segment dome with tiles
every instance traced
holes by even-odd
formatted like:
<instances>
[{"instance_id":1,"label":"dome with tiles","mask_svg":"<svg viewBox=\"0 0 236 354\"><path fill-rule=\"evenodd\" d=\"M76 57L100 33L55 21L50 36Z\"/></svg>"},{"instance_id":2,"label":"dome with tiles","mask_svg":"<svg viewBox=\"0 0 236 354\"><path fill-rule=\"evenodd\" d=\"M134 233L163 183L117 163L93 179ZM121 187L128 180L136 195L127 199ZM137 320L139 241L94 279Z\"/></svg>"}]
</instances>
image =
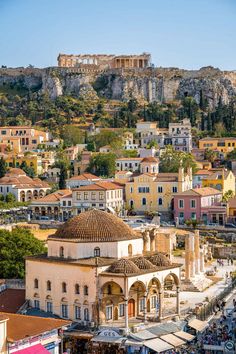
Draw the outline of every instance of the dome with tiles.
<instances>
[{"instance_id":1,"label":"dome with tiles","mask_svg":"<svg viewBox=\"0 0 236 354\"><path fill-rule=\"evenodd\" d=\"M150 261L143 257L137 257L132 260L135 265L137 265L138 268L144 270L155 270L155 265L150 262Z\"/></svg>"},{"instance_id":2,"label":"dome with tiles","mask_svg":"<svg viewBox=\"0 0 236 354\"><path fill-rule=\"evenodd\" d=\"M128 259L120 258L122 259L120 259L112 264L108 269L107 272L113 273L124 274L135 274L140 273L140 271L137 265L134 264L134 262Z\"/></svg>"},{"instance_id":3,"label":"dome with tiles","mask_svg":"<svg viewBox=\"0 0 236 354\"><path fill-rule=\"evenodd\" d=\"M131 228L127 225L118 217L109 213L95 209L93 209L82 213L76 216L69 220L65 223L58 229L54 235L48 237L50 238L59 239L72 239L78 242L107 242L129 240L141 238L142 236L136 232Z\"/></svg>"},{"instance_id":4,"label":"dome with tiles","mask_svg":"<svg viewBox=\"0 0 236 354\"><path fill-rule=\"evenodd\" d=\"M162 253L158 253L154 255L148 258L148 259L153 265L158 266L167 266L171 265L171 261L163 254Z\"/></svg>"}]
</instances>

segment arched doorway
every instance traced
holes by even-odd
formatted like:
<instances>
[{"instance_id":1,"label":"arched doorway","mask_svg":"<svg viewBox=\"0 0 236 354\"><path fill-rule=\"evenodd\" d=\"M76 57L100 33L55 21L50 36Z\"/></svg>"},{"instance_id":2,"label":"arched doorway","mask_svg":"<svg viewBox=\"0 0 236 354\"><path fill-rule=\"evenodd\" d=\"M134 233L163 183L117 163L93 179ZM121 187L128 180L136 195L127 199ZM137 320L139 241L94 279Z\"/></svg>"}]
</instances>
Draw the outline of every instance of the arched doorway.
<instances>
[{"instance_id":1,"label":"arched doorway","mask_svg":"<svg viewBox=\"0 0 236 354\"><path fill-rule=\"evenodd\" d=\"M179 279L177 275L173 273L170 273L165 277L164 282L164 289L163 310L163 317L167 317L179 314Z\"/></svg>"},{"instance_id":2,"label":"arched doorway","mask_svg":"<svg viewBox=\"0 0 236 354\"><path fill-rule=\"evenodd\" d=\"M130 299L128 302L128 317L130 318L135 317L135 301L134 299Z\"/></svg>"}]
</instances>

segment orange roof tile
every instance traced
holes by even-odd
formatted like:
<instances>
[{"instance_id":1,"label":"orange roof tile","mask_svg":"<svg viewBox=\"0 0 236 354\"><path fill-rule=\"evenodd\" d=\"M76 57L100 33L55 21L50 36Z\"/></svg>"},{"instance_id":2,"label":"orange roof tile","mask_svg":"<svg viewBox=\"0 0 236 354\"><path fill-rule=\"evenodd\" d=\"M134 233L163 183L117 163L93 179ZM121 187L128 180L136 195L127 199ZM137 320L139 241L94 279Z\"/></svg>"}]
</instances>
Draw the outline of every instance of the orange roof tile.
<instances>
[{"instance_id":1,"label":"orange roof tile","mask_svg":"<svg viewBox=\"0 0 236 354\"><path fill-rule=\"evenodd\" d=\"M85 174L81 174L77 176L74 176L67 180L70 180L68 181L73 180L99 180L101 179L97 176L90 173L83 173Z\"/></svg>"},{"instance_id":2,"label":"orange roof tile","mask_svg":"<svg viewBox=\"0 0 236 354\"><path fill-rule=\"evenodd\" d=\"M74 190L82 191L99 190L110 190L121 189L122 187L117 185L117 183L101 181L93 184L92 184L73 189Z\"/></svg>"},{"instance_id":3,"label":"orange roof tile","mask_svg":"<svg viewBox=\"0 0 236 354\"><path fill-rule=\"evenodd\" d=\"M178 193L177 196L186 195L194 195L207 196L219 194L222 194L222 192L216 189L209 187L201 187L203 188L198 188L192 189L182 192Z\"/></svg>"},{"instance_id":4,"label":"orange roof tile","mask_svg":"<svg viewBox=\"0 0 236 354\"><path fill-rule=\"evenodd\" d=\"M59 329L64 326L69 326L71 323L71 321L67 320L56 319L39 317L8 313L1 313L0 311L0 315L8 317L7 326L7 338L9 342L14 342L39 335L45 332L48 332L57 329Z\"/></svg>"}]
</instances>

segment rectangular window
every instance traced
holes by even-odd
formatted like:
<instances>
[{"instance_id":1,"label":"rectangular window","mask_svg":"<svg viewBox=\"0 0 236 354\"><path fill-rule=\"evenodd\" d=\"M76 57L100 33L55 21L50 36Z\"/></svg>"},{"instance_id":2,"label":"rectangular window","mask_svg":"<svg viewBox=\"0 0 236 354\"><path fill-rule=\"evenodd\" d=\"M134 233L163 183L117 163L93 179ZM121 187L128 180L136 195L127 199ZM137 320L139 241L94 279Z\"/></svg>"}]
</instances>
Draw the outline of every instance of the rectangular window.
<instances>
[{"instance_id":1,"label":"rectangular window","mask_svg":"<svg viewBox=\"0 0 236 354\"><path fill-rule=\"evenodd\" d=\"M77 306L75 306L75 319L81 319L81 307Z\"/></svg>"},{"instance_id":2,"label":"rectangular window","mask_svg":"<svg viewBox=\"0 0 236 354\"><path fill-rule=\"evenodd\" d=\"M149 187L139 187L138 190L139 193L149 193L150 191Z\"/></svg>"},{"instance_id":3,"label":"rectangular window","mask_svg":"<svg viewBox=\"0 0 236 354\"><path fill-rule=\"evenodd\" d=\"M176 186L174 186L173 188L172 186L172 191L173 193L177 193L178 191Z\"/></svg>"},{"instance_id":4,"label":"rectangular window","mask_svg":"<svg viewBox=\"0 0 236 354\"><path fill-rule=\"evenodd\" d=\"M103 200L104 199L104 195L103 192L99 192L99 200Z\"/></svg>"},{"instance_id":5,"label":"rectangular window","mask_svg":"<svg viewBox=\"0 0 236 354\"><path fill-rule=\"evenodd\" d=\"M125 314L125 305L123 304L119 304L119 317L123 317Z\"/></svg>"},{"instance_id":6,"label":"rectangular window","mask_svg":"<svg viewBox=\"0 0 236 354\"><path fill-rule=\"evenodd\" d=\"M39 309L40 309L40 301L38 300L34 300L34 308Z\"/></svg>"},{"instance_id":7,"label":"rectangular window","mask_svg":"<svg viewBox=\"0 0 236 354\"><path fill-rule=\"evenodd\" d=\"M46 311L50 313L54 312L53 311L53 306L52 302L47 302L46 305Z\"/></svg>"},{"instance_id":8,"label":"rectangular window","mask_svg":"<svg viewBox=\"0 0 236 354\"><path fill-rule=\"evenodd\" d=\"M182 212L179 213L179 218L184 218L184 213Z\"/></svg>"},{"instance_id":9,"label":"rectangular window","mask_svg":"<svg viewBox=\"0 0 236 354\"><path fill-rule=\"evenodd\" d=\"M79 192L77 192L77 200L81 200L81 193Z\"/></svg>"},{"instance_id":10,"label":"rectangular window","mask_svg":"<svg viewBox=\"0 0 236 354\"><path fill-rule=\"evenodd\" d=\"M162 186L158 186L158 193L162 193L163 191L163 187Z\"/></svg>"},{"instance_id":11,"label":"rectangular window","mask_svg":"<svg viewBox=\"0 0 236 354\"><path fill-rule=\"evenodd\" d=\"M1 133L2 135L6 135L6 130L2 130Z\"/></svg>"},{"instance_id":12,"label":"rectangular window","mask_svg":"<svg viewBox=\"0 0 236 354\"><path fill-rule=\"evenodd\" d=\"M99 207L104 207L104 204L101 204L100 202Z\"/></svg>"},{"instance_id":13,"label":"rectangular window","mask_svg":"<svg viewBox=\"0 0 236 354\"><path fill-rule=\"evenodd\" d=\"M143 312L144 311L145 303L145 299L143 298L141 298L139 302L139 306L140 312Z\"/></svg>"},{"instance_id":14,"label":"rectangular window","mask_svg":"<svg viewBox=\"0 0 236 354\"><path fill-rule=\"evenodd\" d=\"M96 199L96 194L97 193L93 192L91 194L91 199L94 200Z\"/></svg>"},{"instance_id":15,"label":"rectangular window","mask_svg":"<svg viewBox=\"0 0 236 354\"><path fill-rule=\"evenodd\" d=\"M32 144L37 144L37 140L32 140Z\"/></svg>"},{"instance_id":16,"label":"rectangular window","mask_svg":"<svg viewBox=\"0 0 236 354\"><path fill-rule=\"evenodd\" d=\"M111 306L106 306L106 320L112 320L113 307Z\"/></svg>"},{"instance_id":17,"label":"rectangular window","mask_svg":"<svg viewBox=\"0 0 236 354\"><path fill-rule=\"evenodd\" d=\"M66 201L63 201L63 206L66 206Z\"/></svg>"},{"instance_id":18,"label":"rectangular window","mask_svg":"<svg viewBox=\"0 0 236 354\"><path fill-rule=\"evenodd\" d=\"M196 200L191 200L190 203L190 207L195 209L196 207Z\"/></svg>"},{"instance_id":19,"label":"rectangular window","mask_svg":"<svg viewBox=\"0 0 236 354\"><path fill-rule=\"evenodd\" d=\"M184 200L181 200L180 198L179 203L179 208L184 208Z\"/></svg>"},{"instance_id":20,"label":"rectangular window","mask_svg":"<svg viewBox=\"0 0 236 354\"><path fill-rule=\"evenodd\" d=\"M68 201L68 206L71 206L71 201Z\"/></svg>"},{"instance_id":21,"label":"rectangular window","mask_svg":"<svg viewBox=\"0 0 236 354\"><path fill-rule=\"evenodd\" d=\"M86 191L84 194L84 200L88 200L88 193Z\"/></svg>"},{"instance_id":22,"label":"rectangular window","mask_svg":"<svg viewBox=\"0 0 236 354\"><path fill-rule=\"evenodd\" d=\"M157 299L156 295L155 295L151 297L151 306L152 310L154 308L156 308L157 303Z\"/></svg>"},{"instance_id":23,"label":"rectangular window","mask_svg":"<svg viewBox=\"0 0 236 354\"><path fill-rule=\"evenodd\" d=\"M192 213L191 214L191 219L195 220L196 218L196 213L194 212Z\"/></svg>"},{"instance_id":24,"label":"rectangular window","mask_svg":"<svg viewBox=\"0 0 236 354\"><path fill-rule=\"evenodd\" d=\"M61 314L63 318L68 318L68 305L66 304L62 304L61 307Z\"/></svg>"}]
</instances>

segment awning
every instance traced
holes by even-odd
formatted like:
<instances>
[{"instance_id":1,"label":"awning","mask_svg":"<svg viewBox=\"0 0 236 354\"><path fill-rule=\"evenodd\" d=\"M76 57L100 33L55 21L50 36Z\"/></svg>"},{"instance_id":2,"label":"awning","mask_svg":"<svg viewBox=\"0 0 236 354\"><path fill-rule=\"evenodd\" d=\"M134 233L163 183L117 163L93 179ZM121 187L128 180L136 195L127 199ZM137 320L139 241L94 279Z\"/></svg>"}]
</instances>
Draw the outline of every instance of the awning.
<instances>
[{"instance_id":1,"label":"awning","mask_svg":"<svg viewBox=\"0 0 236 354\"><path fill-rule=\"evenodd\" d=\"M192 341L194 338L194 336L186 332L182 331L177 331L179 332L175 332L174 335L181 338L182 339L186 340L187 341Z\"/></svg>"},{"instance_id":2,"label":"awning","mask_svg":"<svg viewBox=\"0 0 236 354\"><path fill-rule=\"evenodd\" d=\"M150 340L144 342L144 346L150 349L156 351L154 352L160 353L169 350L173 349L174 347L168 343L158 338Z\"/></svg>"},{"instance_id":3,"label":"awning","mask_svg":"<svg viewBox=\"0 0 236 354\"><path fill-rule=\"evenodd\" d=\"M189 320L188 325L191 327L200 332L204 331L208 326L208 322L199 320L198 319L194 319L190 321Z\"/></svg>"},{"instance_id":4,"label":"awning","mask_svg":"<svg viewBox=\"0 0 236 354\"><path fill-rule=\"evenodd\" d=\"M20 354L46 354L51 353L40 344L39 344L23 349L20 350L15 352L15 353Z\"/></svg>"},{"instance_id":5,"label":"awning","mask_svg":"<svg viewBox=\"0 0 236 354\"><path fill-rule=\"evenodd\" d=\"M177 337L172 334L167 334L162 336L161 335L161 339L167 342L175 347L177 347L185 344L186 342L181 339Z\"/></svg>"},{"instance_id":6,"label":"awning","mask_svg":"<svg viewBox=\"0 0 236 354\"><path fill-rule=\"evenodd\" d=\"M121 336L122 337L108 336L98 336L100 335L93 337L91 341L94 342L99 342L108 343L119 344L126 340L126 338Z\"/></svg>"}]
</instances>

